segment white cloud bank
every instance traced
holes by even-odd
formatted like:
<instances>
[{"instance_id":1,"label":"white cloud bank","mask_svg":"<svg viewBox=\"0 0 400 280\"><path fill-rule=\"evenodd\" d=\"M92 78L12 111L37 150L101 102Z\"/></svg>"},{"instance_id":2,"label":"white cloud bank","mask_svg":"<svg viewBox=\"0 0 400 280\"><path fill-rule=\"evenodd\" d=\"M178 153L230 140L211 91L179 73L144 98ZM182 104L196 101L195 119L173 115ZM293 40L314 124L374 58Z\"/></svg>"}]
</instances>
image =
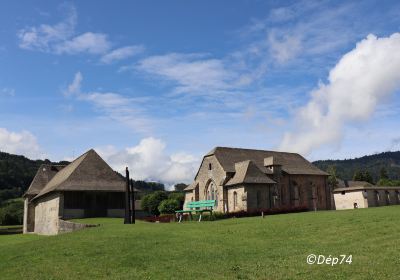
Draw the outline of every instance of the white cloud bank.
<instances>
[{"instance_id":1,"label":"white cloud bank","mask_svg":"<svg viewBox=\"0 0 400 280\"><path fill-rule=\"evenodd\" d=\"M31 158L36 158L44 155L40 155L40 149L36 138L33 134L28 131L14 132L8 130L4 128L0 128L0 151L9 153L16 154L24 155Z\"/></svg>"},{"instance_id":2,"label":"white cloud bank","mask_svg":"<svg viewBox=\"0 0 400 280\"><path fill-rule=\"evenodd\" d=\"M328 144L336 144L341 141L344 126L349 123L368 120L375 111L378 105L382 103L395 92L400 89L400 33L395 33L388 37L378 38L371 34L365 39L359 42L354 49L343 56L334 68L329 72L328 84L320 84L318 88L311 92L311 99L305 106L300 109L295 117L297 130L285 134L280 147L281 150L299 152L307 155L313 150Z\"/></svg>"},{"instance_id":3,"label":"white cloud bank","mask_svg":"<svg viewBox=\"0 0 400 280\"><path fill-rule=\"evenodd\" d=\"M121 150L118 150L111 146L96 149L103 158L116 170L123 173L127 165L129 167L131 177L136 180L159 181L164 183L168 186L183 182L190 183L193 179L199 165L199 159L189 154L183 153L179 153L168 155L165 150L166 145L162 140L151 137L142 139L138 145Z\"/></svg>"}]
</instances>

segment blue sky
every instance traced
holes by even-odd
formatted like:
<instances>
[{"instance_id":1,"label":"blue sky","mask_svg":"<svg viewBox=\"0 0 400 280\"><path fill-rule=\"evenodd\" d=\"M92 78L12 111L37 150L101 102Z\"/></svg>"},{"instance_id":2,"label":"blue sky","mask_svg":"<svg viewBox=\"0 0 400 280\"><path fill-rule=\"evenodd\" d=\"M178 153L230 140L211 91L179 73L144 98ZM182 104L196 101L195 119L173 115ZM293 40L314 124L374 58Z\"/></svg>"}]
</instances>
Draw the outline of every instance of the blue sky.
<instances>
[{"instance_id":1,"label":"blue sky","mask_svg":"<svg viewBox=\"0 0 400 280\"><path fill-rule=\"evenodd\" d=\"M309 159L347 158L400 148L399 117L399 51L400 7L397 1L132 1L82 1L58 3L54 1L3 1L0 11L0 150L25 155L32 158L45 157L55 160L70 159L91 148L96 148L114 168L119 169L128 164L140 179L159 180L171 184L178 181L190 181L201 157L215 146L228 146L300 152Z\"/></svg>"}]
</instances>

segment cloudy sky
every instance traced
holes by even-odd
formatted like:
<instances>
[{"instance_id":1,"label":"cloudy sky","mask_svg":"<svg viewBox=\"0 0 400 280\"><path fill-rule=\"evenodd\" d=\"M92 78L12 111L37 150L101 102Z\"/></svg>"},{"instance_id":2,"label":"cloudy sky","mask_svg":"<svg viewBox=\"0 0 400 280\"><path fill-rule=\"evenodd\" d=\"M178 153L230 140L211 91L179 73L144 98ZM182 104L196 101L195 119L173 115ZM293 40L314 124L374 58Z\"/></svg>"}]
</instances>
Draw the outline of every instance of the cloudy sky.
<instances>
[{"instance_id":1,"label":"cloudy sky","mask_svg":"<svg viewBox=\"0 0 400 280\"><path fill-rule=\"evenodd\" d=\"M2 1L0 12L0 150L35 158L48 158L52 160L71 159L93 147L116 169L121 171L126 165L130 166L136 179L158 180L169 184L191 181L202 156L216 146L227 146L299 152L309 159L348 158L384 151L400 149L400 4L396 1L217 1L82 1L58 3L51 1Z\"/></svg>"}]
</instances>

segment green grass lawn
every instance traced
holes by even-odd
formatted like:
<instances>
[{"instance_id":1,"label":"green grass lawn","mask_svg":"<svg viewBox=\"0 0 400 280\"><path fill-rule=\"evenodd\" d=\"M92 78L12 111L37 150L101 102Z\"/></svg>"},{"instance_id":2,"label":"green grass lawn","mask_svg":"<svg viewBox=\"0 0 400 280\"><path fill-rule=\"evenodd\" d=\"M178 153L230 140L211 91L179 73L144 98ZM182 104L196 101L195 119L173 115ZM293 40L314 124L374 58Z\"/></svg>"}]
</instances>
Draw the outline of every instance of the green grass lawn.
<instances>
[{"instance_id":1,"label":"green grass lawn","mask_svg":"<svg viewBox=\"0 0 400 280\"><path fill-rule=\"evenodd\" d=\"M122 219L84 219L85 223L98 223L102 226L56 236L18 235L0 236L0 279L201 279L399 279L400 259L400 206L385 207L344 211L328 211L268 216L263 219L259 217L223 220L214 222L193 222L162 224L139 222L135 225L122 225ZM342 254L352 254L352 264L331 265L307 265L306 258L309 254L338 256Z\"/></svg>"}]
</instances>

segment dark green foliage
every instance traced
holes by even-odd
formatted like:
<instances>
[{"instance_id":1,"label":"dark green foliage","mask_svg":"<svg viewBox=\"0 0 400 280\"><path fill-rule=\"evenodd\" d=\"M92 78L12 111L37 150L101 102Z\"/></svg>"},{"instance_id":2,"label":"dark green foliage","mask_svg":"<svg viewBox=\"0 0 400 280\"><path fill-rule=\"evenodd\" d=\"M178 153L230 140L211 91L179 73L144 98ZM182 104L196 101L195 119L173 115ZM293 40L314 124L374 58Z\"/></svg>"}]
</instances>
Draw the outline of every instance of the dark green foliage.
<instances>
[{"instance_id":1,"label":"dark green foliage","mask_svg":"<svg viewBox=\"0 0 400 280\"><path fill-rule=\"evenodd\" d=\"M154 215L159 215L160 213L158 209L158 207L162 201L167 199L168 197L167 193L163 191L157 191L150 194L144 196L141 203L142 209Z\"/></svg>"},{"instance_id":2,"label":"dark green foliage","mask_svg":"<svg viewBox=\"0 0 400 280\"><path fill-rule=\"evenodd\" d=\"M35 175L40 165L46 163L50 164L51 162L48 160L32 160L27 158L23 156L8 154L9 153L0 152L0 206L3 201L14 198L21 197L24 192L26 191ZM59 162L58 164L68 164L68 162Z\"/></svg>"},{"instance_id":3,"label":"dark green foliage","mask_svg":"<svg viewBox=\"0 0 400 280\"><path fill-rule=\"evenodd\" d=\"M374 184L372 177L370 173L371 172L365 171L356 171L353 177L353 180L356 181L363 181L368 182L372 184Z\"/></svg>"},{"instance_id":4,"label":"dark green foliage","mask_svg":"<svg viewBox=\"0 0 400 280\"><path fill-rule=\"evenodd\" d=\"M358 171L367 171L370 173L373 182L377 182L380 178L382 168L385 168L388 178L394 180L400 180L400 151L395 152L386 152L362 157L353 159L337 160L324 160L313 162L316 166L325 171L328 171L329 166L335 166L337 178L345 180L352 180L354 174Z\"/></svg>"},{"instance_id":5,"label":"dark green foliage","mask_svg":"<svg viewBox=\"0 0 400 280\"><path fill-rule=\"evenodd\" d=\"M394 180L384 179L380 179L377 183L377 185L382 186L400 186L400 180Z\"/></svg>"},{"instance_id":6,"label":"dark green foliage","mask_svg":"<svg viewBox=\"0 0 400 280\"><path fill-rule=\"evenodd\" d=\"M188 185L183 183L179 183L174 185L174 190L177 191L182 192Z\"/></svg>"},{"instance_id":7,"label":"dark green foliage","mask_svg":"<svg viewBox=\"0 0 400 280\"><path fill-rule=\"evenodd\" d=\"M134 187L140 191L145 192L162 191L166 190L164 184L156 182L149 182L138 180L139 181L134 181Z\"/></svg>"},{"instance_id":8,"label":"dark green foliage","mask_svg":"<svg viewBox=\"0 0 400 280\"><path fill-rule=\"evenodd\" d=\"M180 208L181 210L184 204L185 198L185 194L182 192L173 192L169 194L168 198L170 199L174 199L178 201L180 206Z\"/></svg>"},{"instance_id":9,"label":"dark green foliage","mask_svg":"<svg viewBox=\"0 0 400 280\"><path fill-rule=\"evenodd\" d=\"M0 225L21 225L23 221L23 213L24 203L22 199L13 199L3 202L3 205L0 209Z\"/></svg>"},{"instance_id":10,"label":"dark green foliage","mask_svg":"<svg viewBox=\"0 0 400 280\"><path fill-rule=\"evenodd\" d=\"M158 207L158 209L161 214L174 214L176 210L180 210L180 203L178 200L174 199L165 199L167 200L163 200Z\"/></svg>"},{"instance_id":11,"label":"dark green foliage","mask_svg":"<svg viewBox=\"0 0 400 280\"><path fill-rule=\"evenodd\" d=\"M328 183L328 184L331 188L332 189L336 188L338 184L336 170L336 166L329 166L327 172L328 174L329 172Z\"/></svg>"},{"instance_id":12,"label":"dark green foliage","mask_svg":"<svg viewBox=\"0 0 400 280\"><path fill-rule=\"evenodd\" d=\"M382 167L380 171L380 177L381 181L382 179L384 180L389 178L388 175L387 171L385 167Z\"/></svg>"}]
</instances>

